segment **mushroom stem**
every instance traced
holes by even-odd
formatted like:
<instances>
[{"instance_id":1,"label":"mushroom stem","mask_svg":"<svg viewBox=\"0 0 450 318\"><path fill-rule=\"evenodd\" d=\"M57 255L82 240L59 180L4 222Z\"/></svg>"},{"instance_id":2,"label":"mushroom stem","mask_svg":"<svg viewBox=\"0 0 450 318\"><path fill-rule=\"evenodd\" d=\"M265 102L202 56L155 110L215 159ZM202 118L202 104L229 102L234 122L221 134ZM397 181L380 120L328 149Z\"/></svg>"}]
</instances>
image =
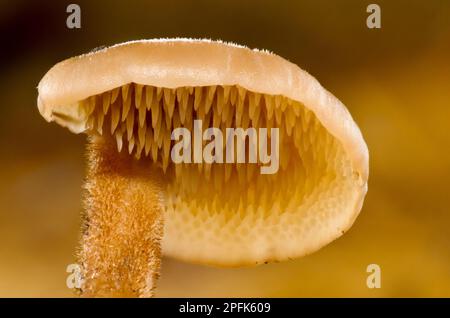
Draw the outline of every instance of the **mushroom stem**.
<instances>
[{"instance_id":1,"label":"mushroom stem","mask_svg":"<svg viewBox=\"0 0 450 318\"><path fill-rule=\"evenodd\" d=\"M88 170L85 185L85 210L83 230L81 242L81 249L78 256L83 269L83 281L80 294L87 297L152 297L159 274L161 253L160 242L163 230L163 224L161 200L161 176L146 162L138 161L125 154L117 152L114 142L104 137L91 136L87 147L88 163Z\"/></svg>"}]
</instances>

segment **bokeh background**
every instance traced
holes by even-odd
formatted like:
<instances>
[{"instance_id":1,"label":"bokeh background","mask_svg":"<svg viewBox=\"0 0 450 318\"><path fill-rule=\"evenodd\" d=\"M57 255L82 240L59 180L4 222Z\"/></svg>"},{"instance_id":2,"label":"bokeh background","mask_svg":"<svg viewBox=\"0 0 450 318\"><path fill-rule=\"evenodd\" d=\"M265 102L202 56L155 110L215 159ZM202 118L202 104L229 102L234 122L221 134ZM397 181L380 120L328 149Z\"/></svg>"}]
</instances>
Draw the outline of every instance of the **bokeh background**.
<instances>
[{"instance_id":1,"label":"bokeh background","mask_svg":"<svg viewBox=\"0 0 450 318\"><path fill-rule=\"evenodd\" d=\"M369 191L361 214L350 231L341 238L314 254L294 261L240 269L220 269L187 264L164 258L157 297L177 296L322 297L450 297L450 2L443 0L415 1L376 1L381 7L383 28L370 30L365 26L367 1L245 1L239 0L217 1L75 1L82 9L82 29L68 30L65 25L69 1L2 1L0 5L0 28L2 43L0 58L0 297L39 296L73 297L66 285L66 266L75 262L74 254L79 236L85 136L72 134L54 124L46 124L36 109L37 84L46 71L56 62L101 46L134 39L165 37L187 37L221 39L273 51L306 69L347 105L363 133L371 154ZM382 272L382 289L366 288L366 266L372 263L380 264Z\"/></svg>"}]
</instances>

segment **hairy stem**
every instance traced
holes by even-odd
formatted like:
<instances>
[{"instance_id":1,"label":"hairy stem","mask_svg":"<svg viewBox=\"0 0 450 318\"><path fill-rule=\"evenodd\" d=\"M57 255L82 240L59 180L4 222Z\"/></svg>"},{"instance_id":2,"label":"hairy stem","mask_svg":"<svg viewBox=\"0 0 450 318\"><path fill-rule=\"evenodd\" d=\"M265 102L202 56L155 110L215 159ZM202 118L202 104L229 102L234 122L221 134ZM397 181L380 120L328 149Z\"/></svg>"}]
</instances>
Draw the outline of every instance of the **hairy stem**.
<instances>
[{"instance_id":1,"label":"hairy stem","mask_svg":"<svg viewBox=\"0 0 450 318\"><path fill-rule=\"evenodd\" d=\"M157 172L151 168L150 162L133 160L125 151L118 153L112 140L99 137L90 137L87 150L88 158L88 170L85 185L85 210L81 249L78 256L83 269L83 282L81 290L82 295L88 297L152 297L159 273L161 256L160 243L163 227L163 222L161 210L161 178Z\"/></svg>"}]
</instances>

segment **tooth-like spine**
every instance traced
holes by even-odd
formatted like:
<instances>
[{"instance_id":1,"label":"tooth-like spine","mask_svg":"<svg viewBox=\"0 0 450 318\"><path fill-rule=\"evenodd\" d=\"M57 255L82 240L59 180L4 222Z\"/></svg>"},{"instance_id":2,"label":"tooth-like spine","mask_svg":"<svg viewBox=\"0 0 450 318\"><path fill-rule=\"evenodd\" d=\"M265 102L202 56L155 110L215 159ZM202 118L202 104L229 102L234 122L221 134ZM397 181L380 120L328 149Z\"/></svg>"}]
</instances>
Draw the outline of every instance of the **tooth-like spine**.
<instances>
[{"instance_id":1,"label":"tooth-like spine","mask_svg":"<svg viewBox=\"0 0 450 318\"><path fill-rule=\"evenodd\" d=\"M111 97L110 104L112 104L116 101L120 91L120 87L116 87L118 88L114 88L111 92Z\"/></svg>"},{"instance_id":2,"label":"tooth-like spine","mask_svg":"<svg viewBox=\"0 0 450 318\"><path fill-rule=\"evenodd\" d=\"M221 118L218 110L217 109L218 106L216 105L214 105L214 109L212 113L213 119L213 127L218 128L220 124L221 120Z\"/></svg>"},{"instance_id":3,"label":"tooth-like spine","mask_svg":"<svg viewBox=\"0 0 450 318\"><path fill-rule=\"evenodd\" d=\"M129 93L129 88L125 89L124 88L124 87L128 87L128 85L122 87L122 103L123 107L122 114L122 122L123 122L127 119L131 106L131 94L127 94Z\"/></svg>"},{"instance_id":4,"label":"tooth-like spine","mask_svg":"<svg viewBox=\"0 0 450 318\"><path fill-rule=\"evenodd\" d=\"M154 90L152 86L147 86L149 85L145 86L145 92L146 108L149 112L150 111L152 104L153 100L153 96Z\"/></svg>"},{"instance_id":5,"label":"tooth-like spine","mask_svg":"<svg viewBox=\"0 0 450 318\"><path fill-rule=\"evenodd\" d=\"M158 117L157 121L156 119L156 124L154 128L154 140L156 143L159 138L159 135L161 131L161 127L165 124L162 121L162 113L160 110Z\"/></svg>"},{"instance_id":6,"label":"tooth-like spine","mask_svg":"<svg viewBox=\"0 0 450 318\"><path fill-rule=\"evenodd\" d=\"M227 104L230 98L230 95L231 87L226 85L227 86L223 86L223 103L224 105Z\"/></svg>"},{"instance_id":7,"label":"tooth-like spine","mask_svg":"<svg viewBox=\"0 0 450 318\"><path fill-rule=\"evenodd\" d=\"M135 100L135 105L136 109L139 109L142 101L142 97L143 85L137 84L134 86Z\"/></svg>"},{"instance_id":8,"label":"tooth-like spine","mask_svg":"<svg viewBox=\"0 0 450 318\"><path fill-rule=\"evenodd\" d=\"M247 109L243 111L242 118L242 124L241 122L242 127L244 130L248 128L249 127L250 119L248 110Z\"/></svg>"},{"instance_id":9,"label":"tooth-like spine","mask_svg":"<svg viewBox=\"0 0 450 318\"><path fill-rule=\"evenodd\" d=\"M179 108L178 106L179 117L182 124L184 124L186 116L187 106L188 108L189 95L185 94L181 97L181 101L179 101Z\"/></svg>"},{"instance_id":10,"label":"tooth-like spine","mask_svg":"<svg viewBox=\"0 0 450 318\"><path fill-rule=\"evenodd\" d=\"M261 96L261 95L257 93L253 93L249 95L249 104L250 102L249 109L249 114L252 119L257 108L259 108L259 104Z\"/></svg>"},{"instance_id":11,"label":"tooth-like spine","mask_svg":"<svg viewBox=\"0 0 450 318\"><path fill-rule=\"evenodd\" d=\"M207 97L205 103L205 114L208 113L211 108L214 98L217 86L213 85L214 86L209 86L207 90Z\"/></svg>"},{"instance_id":12,"label":"tooth-like spine","mask_svg":"<svg viewBox=\"0 0 450 318\"><path fill-rule=\"evenodd\" d=\"M180 116L178 112L175 112L173 118L172 123L172 127L173 129L177 128L181 126ZM170 139L170 136L169 137Z\"/></svg>"},{"instance_id":13,"label":"tooth-like spine","mask_svg":"<svg viewBox=\"0 0 450 318\"><path fill-rule=\"evenodd\" d=\"M133 137L130 137L132 138L128 140L128 150L129 154L131 154L133 150L135 145L135 141Z\"/></svg>"},{"instance_id":14,"label":"tooth-like spine","mask_svg":"<svg viewBox=\"0 0 450 318\"><path fill-rule=\"evenodd\" d=\"M233 105L236 105L238 92L237 93L237 88L235 86L231 86L233 87L230 87L230 100Z\"/></svg>"},{"instance_id":15,"label":"tooth-like spine","mask_svg":"<svg viewBox=\"0 0 450 318\"><path fill-rule=\"evenodd\" d=\"M151 145L152 158L154 163L156 163L158 158L158 147L156 143L156 142L153 141Z\"/></svg>"},{"instance_id":16,"label":"tooth-like spine","mask_svg":"<svg viewBox=\"0 0 450 318\"><path fill-rule=\"evenodd\" d=\"M94 115L92 115L88 117L86 124L86 128L89 130L93 130L95 126L95 122L96 116Z\"/></svg>"},{"instance_id":17,"label":"tooth-like spine","mask_svg":"<svg viewBox=\"0 0 450 318\"><path fill-rule=\"evenodd\" d=\"M127 133L127 139L129 140L131 139L133 135L134 123L134 111L135 110L131 111L127 117L126 121Z\"/></svg>"},{"instance_id":18,"label":"tooth-like spine","mask_svg":"<svg viewBox=\"0 0 450 318\"><path fill-rule=\"evenodd\" d=\"M234 116L234 110L230 108L234 107L230 104L232 103L226 103L228 104L224 107L228 107L230 110L228 112L227 118L225 122L225 129L228 128L230 128L232 124Z\"/></svg>"},{"instance_id":19,"label":"tooth-like spine","mask_svg":"<svg viewBox=\"0 0 450 318\"><path fill-rule=\"evenodd\" d=\"M151 108L152 124L153 129L155 129L158 120L162 111L160 103L155 100L154 100Z\"/></svg>"},{"instance_id":20,"label":"tooth-like spine","mask_svg":"<svg viewBox=\"0 0 450 318\"><path fill-rule=\"evenodd\" d=\"M95 102L95 96L93 96L83 101L83 105L85 109L86 113L86 116L89 117L92 115L96 107Z\"/></svg>"},{"instance_id":21,"label":"tooth-like spine","mask_svg":"<svg viewBox=\"0 0 450 318\"><path fill-rule=\"evenodd\" d=\"M97 130L100 135L102 135L103 127L104 118L104 114L102 109L98 108L97 113Z\"/></svg>"},{"instance_id":22,"label":"tooth-like spine","mask_svg":"<svg viewBox=\"0 0 450 318\"><path fill-rule=\"evenodd\" d=\"M294 102L290 103L290 108L291 106L293 110L296 117L298 117L300 115L302 106L297 102Z\"/></svg>"},{"instance_id":23,"label":"tooth-like spine","mask_svg":"<svg viewBox=\"0 0 450 318\"><path fill-rule=\"evenodd\" d=\"M281 97L281 109L283 112L286 110L288 103L287 105L287 101L285 97Z\"/></svg>"},{"instance_id":24,"label":"tooth-like spine","mask_svg":"<svg viewBox=\"0 0 450 318\"><path fill-rule=\"evenodd\" d=\"M165 134L165 124L163 123L161 123L159 133L156 141L159 149L161 149Z\"/></svg>"},{"instance_id":25,"label":"tooth-like spine","mask_svg":"<svg viewBox=\"0 0 450 318\"><path fill-rule=\"evenodd\" d=\"M111 134L113 134L119 122L120 116L120 105L117 103L115 103L111 105Z\"/></svg>"},{"instance_id":26,"label":"tooth-like spine","mask_svg":"<svg viewBox=\"0 0 450 318\"><path fill-rule=\"evenodd\" d=\"M121 129L117 129L117 131L115 133L115 137L117 145L118 152L121 152L123 144L123 138L122 140L123 135L123 131Z\"/></svg>"},{"instance_id":27,"label":"tooth-like spine","mask_svg":"<svg viewBox=\"0 0 450 318\"><path fill-rule=\"evenodd\" d=\"M252 123L253 127L259 128L259 120L261 111L261 107L257 104L258 105L254 111L252 118Z\"/></svg>"},{"instance_id":28,"label":"tooth-like spine","mask_svg":"<svg viewBox=\"0 0 450 318\"><path fill-rule=\"evenodd\" d=\"M111 102L111 94L109 92L105 92L107 93L102 94L103 112L104 116L105 115L108 113Z\"/></svg>"},{"instance_id":29,"label":"tooth-like spine","mask_svg":"<svg viewBox=\"0 0 450 318\"><path fill-rule=\"evenodd\" d=\"M146 122L146 112L147 114L146 105L143 103L141 103L138 110L139 114L139 126L142 127L143 127L145 122Z\"/></svg>"},{"instance_id":30,"label":"tooth-like spine","mask_svg":"<svg viewBox=\"0 0 450 318\"><path fill-rule=\"evenodd\" d=\"M173 115L174 110L175 106L175 96L174 92L170 89L166 89L165 87L164 92L164 101L167 106L167 111L169 115L169 117L170 119Z\"/></svg>"},{"instance_id":31,"label":"tooth-like spine","mask_svg":"<svg viewBox=\"0 0 450 318\"><path fill-rule=\"evenodd\" d=\"M146 126L146 122L144 122L144 125L138 127L138 135L139 145L145 145L145 140L147 127Z\"/></svg>"},{"instance_id":32,"label":"tooth-like spine","mask_svg":"<svg viewBox=\"0 0 450 318\"><path fill-rule=\"evenodd\" d=\"M170 137L170 131L165 131L165 134L163 144L163 166L164 172L165 172L168 165L170 153L171 138ZM165 169L164 167L165 165Z\"/></svg>"},{"instance_id":33,"label":"tooth-like spine","mask_svg":"<svg viewBox=\"0 0 450 318\"><path fill-rule=\"evenodd\" d=\"M282 99L282 96L278 95L276 95L275 94L274 99L275 108L280 108Z\"/></svg>"},{"instance_id":34,"label":"tooth-like spine","mask_svg":"<svg viewBox=\"0 0 450 318\"><path fill-rule=\"evenodd\" d=\"M146 129L145 146L145 155L148 156L149 152L150 152L153 141L153 132L151 127L150 127Z\"/></svg>"},{"instance_id":35,"label":"tooth-like spine","mask_svg":"<svg viewBox=\"0 0 450 318\"><path fill-rule=\"evenodd\" d=\"M195 91L194 106L194 110L197 111L200 105L202 100L203 88L201 87L195 87Z\"/></svg>"},{"instance_id":36,"label":"tooth-like spine","mask_svg":"<svg viewBox=\"0 0 450 318\"><path fill-rule=\"evenodd\" d=\"M239 97L239 99L244 100L245 100L246 92L247 91L243 88L239 86L237 86L238 93Z\"/></svg>"},{"instance_id":37,"label":"tooth-like spine","mask_svg":"<svg viewBox=\"0 0 450 318\"><path fill-rule=\"evenodd\" d=\"M282 112L280 107L276 107L275 110L275 117L277 125L280 126L282 121Z\"/></svg>"},{"instance_id":38,"label":"tooth-like spine","mask_svg":"<svg viewBox=\"0 0 450 318\"><path fill-rule=\"evenodd\" d=\"M244 100L239 97L237 103L236 110L235 123L236 127L239 127L241 124L241 120L243 115L244 109Z\"/></svg>"},{"instance_id":39,"label":"tooth-like spine","mask_svg":"<svg viewBox=\"0 0 450 318\"><path fill-rule=\"evenodd\" d=\"M121 87L122 91L122 96L123 100L126 100L128 97L128 95L130 87L131 84L126 84Z\"/></svg>"},{"instance_id":40,"label":"tooth-like spine","mask_svg":"<svg viewBox=\"0 0 450 318\"><path fill-rule=\"evenodd\" d=\"M274 111L274 102L273 98L269 95L265 94L264 97L266 108L267 114L267 118L270 120L272 118Z\"/></svg>"}]
</instances>

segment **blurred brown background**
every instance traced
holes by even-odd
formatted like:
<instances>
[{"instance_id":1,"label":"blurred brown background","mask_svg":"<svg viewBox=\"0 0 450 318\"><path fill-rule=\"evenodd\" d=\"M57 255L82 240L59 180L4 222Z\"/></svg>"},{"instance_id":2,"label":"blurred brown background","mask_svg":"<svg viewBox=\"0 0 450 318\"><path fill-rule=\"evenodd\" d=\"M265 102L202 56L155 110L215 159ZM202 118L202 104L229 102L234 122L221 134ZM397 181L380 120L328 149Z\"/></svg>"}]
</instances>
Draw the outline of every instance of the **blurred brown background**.
<instances>
[{"instance_id":1,"label":"blurred brown background","mask_svg":"<svg viewBox=\"0 0 450 318\"><path fill-rule=\"evenodd\" d=\"M81 189L84 173L84 136L72 134L54 124L49 125L40 116L36 108L37 84L46 71L56 62L101 46L134 39L164 37L188 37L221 39L273 51L306 69L347 105L363 133L371 154L369 190L362 212L351 230L341 238L314 254L298 260L243 269L219 269L186 264L165 258L157 295L161 297L176 296L269 296L399 297L403 296L450 297L450 132L450 2L445 0L415 1L376 1L382 9L382 29L369 31L366 26L366 8L370 1L138 1L73 1L82 7L82 26L81 30L69 30L65 26L67 1L16 1L0 1L0 29L2 40L0 55L0 177L0 296L46 296L69 297L73 295L66 285L66 265L73 263L80 223ZM366 265L378 263L382 270L382 289L373 290L366 288Z\"/></svg>"}]
</instances>

